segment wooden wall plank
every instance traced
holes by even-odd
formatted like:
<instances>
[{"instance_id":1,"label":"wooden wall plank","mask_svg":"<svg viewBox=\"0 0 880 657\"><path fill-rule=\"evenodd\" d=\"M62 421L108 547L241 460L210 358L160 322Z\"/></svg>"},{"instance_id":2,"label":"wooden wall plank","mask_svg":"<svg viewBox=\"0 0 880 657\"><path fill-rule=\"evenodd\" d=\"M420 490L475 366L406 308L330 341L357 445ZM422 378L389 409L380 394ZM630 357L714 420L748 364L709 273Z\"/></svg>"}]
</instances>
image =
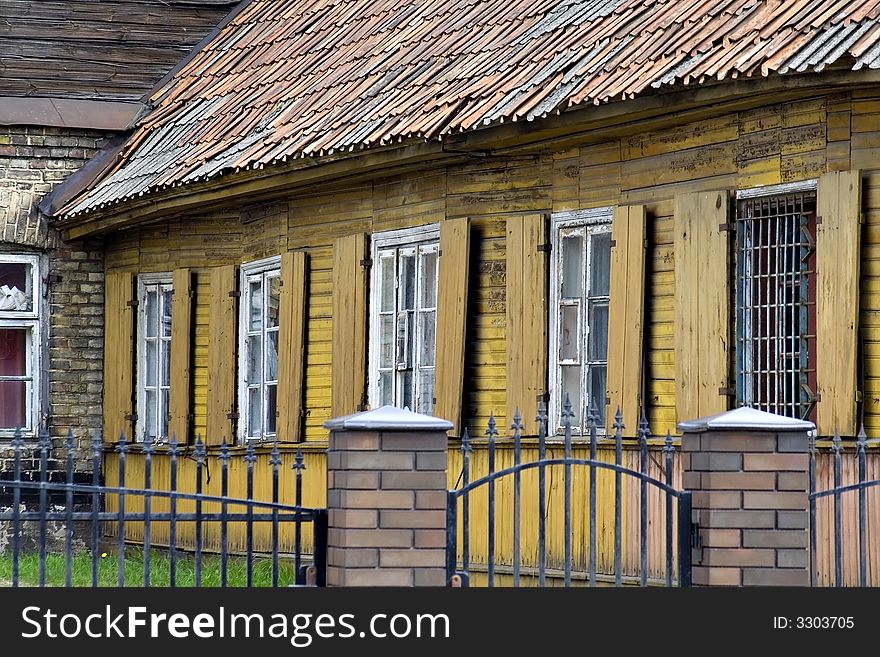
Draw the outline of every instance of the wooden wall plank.
<instances>
[{"instance_id":1,"label":"wooden wall plank","mask_svg":"<svg viewBox=\"0 0 880 657\"><path fill-rule=\"evenodd\" d=\"M728 191L679 194L675 200L675 278L677 290L675 312L676 414L678 422L727 411L727 398L719 390L728 387L730 310L729 288L730 282L728 232L718 228L728 220Z\"/></svg>"},{"instance_id":2,"label":"wooden wall plank","mask_svg":"<svg viewBox=\"0 0 880 657\"><path fill-rule=\"evenodd\" d=\"M302 418L304 391L305 353L305 329L307 322L307 284L308 254L302 251L291 251L283 254L281 260L281 276L282 282L280 306L279 367L278 398L278 426L277 433L279 441L297 442L302 440Z\"/></svg>"},{"instance_id":3,"label":"wooden wall plank","mask_svg":"<svg viewBox=\"0 0 880 657\"><path fill-rule=\"evenodd\" d=\"M335 239L333 274L333 312L331 369L332 375L331 402L331 416L336 417L357 412L365 404L366 334L366 278L364 264L366 257L366 236L362 232Z\"/></svg>"},{"instance_id":4,"label":"wooden wall plank","mask_svg":"<svg viewBox=\"0 0 880 657\"><path fill-rule=\"evenodd\" d=\"M636 436L642 405L643 323L645 284L645 254L646 210L643 205L633 206L621 206L614 209L612 226L611 281L609 309L607 386L606 429L611 432L617 408L622 410L626 436Z\"/></svg>"},{"instance_id":5,"label":"wooden wall plank","mask_svg":"<svg viewBox=\"0 0 880 657\"><path fill-rule=\"evenodd\" d=\"M538 429L536 418L538 410L538 399L547 392L548 315L547 252L538 249L547 243L547 220L541 213L512 217L507 220L506 287L507 302L506 311L507 333L507 418L511 423L516 408L521 412L524 435L537 435Z\"/></svg>"},{"instance_id":6,"label":"wooden wall plank","mask_svg":"<svg viewBox=\"0 0 880 657\"><path fill-rule=\"evenodd\" d=\"M817 215L823 219L817 226L816 249L816 288L817 350L816 357L817 391L820 397L817 407L817 427L819 435L830 435L837 431L846 436L854 436L857 430L856 414L859 296L861 216L861 172L857 171L829 172L819 178L817 194Z\"/></svg>"},{"instance_id":7,"label":"wooden wall plank","mask_svg":"<svg viewBox=\"0 0 880 657\"><path fill-rule=\"evenodd\" d=\"M171 383L169 395L169 435L176 435L179 442L189 442L191 421L192 365L192 340L193 330L192 319L193 299L192 276L191 270L187 268L180 268L173 271L172 330L170 363L171 373Z\"/></svg>"},{"instance_id":8,"label":"wooden wall plank","mask_svg":"<svg viewBox=\"0 0 880 657\"><path fill-rule=\"evenodd\" d=\"M440 222L440 257L438 275L437 342L436 347L435 388L434 414L453 423L451 435L460 437L462 428L463 392L465 373L465 351L468 311L468 292L470 261L470 224L468 218L464 217Z\"/></svg>"},{"instance_id":9,"label":"wooden wall plank","mask_svg":"<svg viewBox=\"0 0 880 657\"><path fill-rule=\"evenodd\" d=\"M103 403L104 409L103 436L105 442L115 442L123 432L129 440L133 440L134 400L133 318L134 308L130 303L135 299L134 290L134 275L130 272L107 272L105 276L105 322L104 345L104 390Z\"/></svg>"},{"instance_id":10,"label":"wooden wall plank","mask_svg":"<svg viewBox=\"0 0 880 657\"><path fill-rule=\"evenodd\" d=\"M219 445L225 440L230 444L235 442L236 424L230 415L235 413L235 400L236 346L237 340L236 323L236 298L229 294L237 289L237 268L233 264L214 268L211 272L211 294L208 357L208 377L206 435L205 442L209 445Z\"/></svg>"}]
</instances>

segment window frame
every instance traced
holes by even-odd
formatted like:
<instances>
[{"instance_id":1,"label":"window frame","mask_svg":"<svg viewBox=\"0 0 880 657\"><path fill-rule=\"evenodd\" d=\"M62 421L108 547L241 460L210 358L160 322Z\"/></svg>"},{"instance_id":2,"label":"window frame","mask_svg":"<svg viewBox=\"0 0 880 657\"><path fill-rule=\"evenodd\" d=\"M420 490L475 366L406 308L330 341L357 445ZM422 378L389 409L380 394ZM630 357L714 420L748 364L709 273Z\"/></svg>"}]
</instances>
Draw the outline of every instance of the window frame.
<instances>
[{"instance_id":1,"label":"window frame","mask_svg":"<svg viewBox=\"0 0 880 657\"><path fill-rule=\"evenodd\" d=\"M560 351L562 346L559 322L559 309L561 302L562 234L565 229L583 227L587 236L612 232L613 206L595 208L555 213L551 215L550 239L551 249L549 285L550 289L548 357L548 388L550 392L548 404L548 435L560 435L563 431L561 416L563 401L560 394L553 394L556 390L561 391L562 379ZM580 385L582 407L578 414L579 421L572 423L572 435L588 435L588 429L586 420L588 383L591 365L595 366L599 362L587 363L586 349L589 343L588 307L579 312L578 325L578 335L581 341L580 349L582 354ZM587 285L590 275L590 262L582 267L582 297L589 303L590 297L587 293ZM605 436L605 425L600 422L597 426L597 435ZM611 273L609 260L609 302L611 289L610 280ZM585 253L589 253L588 241L584 244ZM606 352L606 393L607 397L607 356ZM606 405L604 397L600 404Z\"/></svg>"},{"instance_id":2,"label":"window frame","mask_svg":"<svg viewBox=\"0 0 880 657\"><path fill-rule=\"evenodd\" d=\"M737 190L734 195L732 211L734 224L737 228L732 247L733 252L732 273L734 280L732 304L735 352L732 365L734 370L734 403L736 407L746 406L746 384L744 380L745 364L745 354L742 349L743 336L740 317L743 290L740 289L741 269L744 264L739 261L740 239L740 206L742 201L758 199L780 198L788 195L813 193L815 206L818 213L818 178L796 182L761 186ZM805 280L808 296L807 305L808 309L808 327L806 335L800 338L806 342L808 352L806 356L801 355L803 372L799 376L808 376L811 371L815 372L815 303L810 301L810 289L815 295L815 269L812 273L813 281ZM811 401L807 411L807 417L815 417L815 401ZM814 230L812 237L815 241L816 235ZM815 249L811 255L815 259ZM804 402L794 402L798 405Z\"/></svg>"},{"instance_id":3,"label":"window frame","mask_svg":"<svg viewBox=\"0 0 880 657\"><path fill-rule=\"evenodd\" d=\"M172 309L173 307L173 276L170 271L161 273L141 274L137 275L137 315L135 352L136 364L136 409L135 442L145 442L146 398L146 375L147 369L145 360L147 335L146 330L146 296L148 287L156 287L159 293L157 297L160 301L160 306L157 310L161 318L161 293L165 287L172 293ZM162 406L161 393L164 386L161 385L161 342L167 341L167 354L169 361L169 373L171 356L173 329L173 312L172 314L172 328L167 340L159 333L155 338L158 346L157 353L159 360L157 372L157 388L160 410ZM156 440L161 443L170 440L170 436L157 435ZM169 375L168 387L170 401L171 375ZM186 437L178 437L179 442Z\"/></svg>"},{"instance_id":4,"label":"window frame","mask_svg":"<svg viewBox=\"0 0 880 657\"><path fill-rule=\"evenodd\" d=\"M277 396L278 379L273 380L276 388L275 432L270 433L266 431L267 385L266 376L266 347L268 329L266 319L268 287L265 282L270 278L275 277L279 278L279 315L278 326L270 329L278 333L280 351L280 334L282 319L280 315L280 286L284 284L281 278L281 256L277 255L242 264L239 273L239 283L240 297L238 323L238 419L237 434L240 445L250 442L271 442L277 440L278 401ZM250 287L249 282L259 277L261 281L262 306L261 337L261 380L259 384L252 384L247 381L248 337L252 333L249 328ZM257 385L260 389L261 409L262 415L259 436L249 436L250 411L248 401L248 390ZM281 376L279 370L275 376Z\"/></svg>"},{"instance_id":5,"label":"window frame","mask_svg":"<svg viewBox=\"0 0 880 657\"><path fill-rule=\"evenodd\" d=\"M0 311L0 328L27 331L26 375L22 377L9 377L4 380L23 380L30 383L30 390L25 399L25 414L29 426L21 428L21 437L33 439L44 426L46 414L47 382L44 351L47 344L47 328L48 316L45 297L43 272L47 270L46 257L40 254L15 252L0 252L0 264L21 263L30 265L31 309L24 311ZM14 437L16 429L0 428L0 439L10 439Z\"/></svg>"},{"instance_id":6,"label":"window frame","mask_svg":"<svg viewBox=\"0 0 880 657\"><path fill-rule=\"evenodd\" d=\"M379 399L379 379L380 369L388 369L379 367L380 343L380 254L382 250L416 248L416 286L415 295L417 299L414 322L416 333L415 344L420 345L421 322L418 321L418 314L424 312L434 312L434 366L421 366L419 349L415 348L416 358L413 368L413 406L417 406L416 398L418 393L420 376L423 370L430 369L435 373L434 380L435 387L432 396L432 413L436 397L436 372L437 312L439 300L440 223L437 223L414 227L379 232L372 234L370 250L372 264L370 274L369 304L368 377L368 403L371 408L378 408ZM421 271L419 249L426 246L436 250L437 256L436 278L434 282L434 308L420 308L420 298L424 283L421 279ZM395 254L395 306L394 315L399 314L398 277L398 262L400 255ZM397 338L395 333L395 353L397 349ZM396 364L391 367L392 374L396 369ZM395 407L398 396L395 392ZM418 412L417 407L409 410Z\"/></svg>"}]
</instances>

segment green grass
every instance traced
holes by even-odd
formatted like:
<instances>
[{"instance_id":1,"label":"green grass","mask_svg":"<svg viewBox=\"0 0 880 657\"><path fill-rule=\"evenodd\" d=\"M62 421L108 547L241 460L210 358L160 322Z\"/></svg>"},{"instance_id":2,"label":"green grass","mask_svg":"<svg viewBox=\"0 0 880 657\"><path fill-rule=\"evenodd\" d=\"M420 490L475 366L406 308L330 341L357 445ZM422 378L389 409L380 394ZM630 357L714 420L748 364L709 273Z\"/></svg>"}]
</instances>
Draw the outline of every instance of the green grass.
<instances>
[{"instance_id":1,"label":"green grass","mask_svg":"<svg viewBox=\"0 0 880 657\"><path fill-rule=\"evenodd\" d=\"M142 551L131 549L126 551L124 570L126 587L143 587L143 573L144 561ZM168 587L170 562L167 553L159 551L151 551L150 566L151 573L150 582L153 587ZM20 554L19 563L19 584L23 586L37 586L39 581L39 556L35 553ZM75 554L72 559L72 586L90 587L92 579L91 553ZM117 554L104 552L98 561L98 586L117 587ZM63 554L48 554L46 558L46 586L65 586L65 558ZM221 558L217 555L202 555L202 587L219 587L221 578ZM191 555L182 555L176 559L176 587L195 587L195 558ZM246 587L246 558L229 556L227 566L227 587ZM272 580L272 566L270 558L255 558L253 564L253 587L270 587ZM10 586L12 579L12 554L0 554L0 586ZM294 565L291 561L279 560L279 587L294 584Z\"/></svg>"}]
</instances>

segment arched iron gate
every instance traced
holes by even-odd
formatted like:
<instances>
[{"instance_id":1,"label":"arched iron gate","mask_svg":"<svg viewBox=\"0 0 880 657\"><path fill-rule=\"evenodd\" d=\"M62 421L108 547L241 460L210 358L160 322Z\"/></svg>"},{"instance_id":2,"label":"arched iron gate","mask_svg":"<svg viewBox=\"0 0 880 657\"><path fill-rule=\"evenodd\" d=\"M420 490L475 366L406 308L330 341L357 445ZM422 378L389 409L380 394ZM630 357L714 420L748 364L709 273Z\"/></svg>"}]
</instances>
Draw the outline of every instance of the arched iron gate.
<instances>
[{"instance_id":1,"label":"arched iron gate","mask_svg":"<svg viewBox=\"0 0 880 657\"><path fill-rule=\"evenodd\" d=\"M538 469L538 506L537 585L547 585L547 469L560 465L564 472L564 541L563 570L564 586L570 586L572 579L572 467L589 468L589 562L585 576L591 587L597 584L597 470L614 472L614 586L622 586L621 550L622 536L621 505L623 476L639 482L639 562L638 584L648 586L648 490L650 486L665 494L665 586L691 586L691 550L692 538L691 493L673 488L673 442L668 433L663 447L665 482L648 475L648 425L643 413L638 432L639 454L639 471L622 465L623 437L622 415L618 408L614 425L615 435L609 439L615 446L615 463L608 463L597 458L599 416L593 409L588 416L590 457L586 459L572 457L572 405L566 400L563 413L564 441L564 458L547 458L547 416L542 404L536 419L539 426L537 461L521 462L523 421L517 409L512 427L514 466L495 471L495 452L498 433L494 417L490 417L487 430L488 474L470 482L470 456L473 446L466 429L461 444L462 459L461 488L448 491L446 560L447 582L454 586L469 586L471 577L470 544L470 494L485 486L488 495L486 569L486 580L489 587L495 586L496 566L495 557L496 541L495 484L508 477L513 478L512 561L509 565L514 586L519 586L522 574L521 531L522 472ZM461 534L459 542L459 500L461 504Z\"/></svg>"}]
</instances>

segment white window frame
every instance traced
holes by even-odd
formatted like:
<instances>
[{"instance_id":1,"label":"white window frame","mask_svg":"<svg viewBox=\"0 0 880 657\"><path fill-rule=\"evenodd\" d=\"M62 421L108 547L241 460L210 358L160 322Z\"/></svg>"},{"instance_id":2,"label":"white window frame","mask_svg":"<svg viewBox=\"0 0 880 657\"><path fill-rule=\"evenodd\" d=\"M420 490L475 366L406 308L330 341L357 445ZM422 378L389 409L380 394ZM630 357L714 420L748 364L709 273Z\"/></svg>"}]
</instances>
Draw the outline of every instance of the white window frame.
<instances>
[{"instance_id":1,"label":"white window frame","mask_svg":"<svg viewBox=\"0 0 880 657\"><path fill-rule=\"evenodd\" d=\"M143 442L145 438L146 402L146 312L146 296L148 287L158 288L160 305L157 310L161 318L161 292L165 289L173 292L172 282L173 278L171 272L152 274L142 274L138 276L137 283L138 317L136 331L137 340L136 351L137 362L136 427L135 441ZM159 409L162 409L161 391L164 386L161 385L161 345L163 341L168 343L167 351L170 371L171 345L171 336L163 337L160 332L155 338L157 345L157 394L159 398ZM158 441L167 441L171 436L157 435ZM168 384L170 400L171 380ZM178 440L185 440L185 437L177 436ZM165 414L169 413L166 407Z\"/></svg>"},{"instance_id":2,"label":"white window frame","mask_svg":"<svg viewBox=\"0 0 880 657\"><path fill-rule=\"evenodd\" d=\"M558 435L562 430L561 413L564 400L561 397L562 383L561 379L559 314L562 258L561 247L562 232L566 229L584 227L588 234L610 233L612 228L613 207L602 207L590 209L555 213L551 216L551 244L552 262L550 278L550 333L548 361L549 367L548 377L550 394L548 403L549 433ZM574 409L577 420L572 423L572 434L581 435L581 426L587 427L586 414L589 409L587 399L589 363L583 362L580 383L582 409ZM578 331L584 346L589 343L589 328L587 320L587 309L583 308L580 313ZM586 290L590 275L589 261L583 273L582 290ZM605 429L601 422L597 428L597 435L605 435ZM589 253L588 243L584 243L585 253ZM607 359L606 361L606 386L607 384ZM599 401L604 406L605 398ZM582 357L586 362L586 353Z\"/></svg>"},{"instance_id":3,"label":"white window frame","mask_svg":"<svg viewBox=\"0 0 880 657\"><path fill-rule=\"evenodd\" d=\"M268 329L266 320L268 286L266 284L267 279L273 277L281 278L281 256L274 256L243 264L240 269L239 339L238 360L239 377L238 406L239 410L238 433L239 442L245 445L248 441L259 442L277 440L277 417L279 400L277 398L277 379L275 380L276 392L276 432L266 432L266 415L267 383L265 375L266 369L266 355L267 331L279 331L279 350L280 348L280 314L278 328ZM261 278L262 309L263 317L261 332L261 360L262 376L259 384L251 384L247 379L247 374L249 323L250 287L248 282L257 278ZM248 389L259 386L261 392L261 411L263 415L260 436L248 436L249 418Z\"/></svg>"},{"instance_id":4,"label":"white window frame","mask_svg":"<svg viewBox=\"0 0 880 657\"><path fill-rule=\"evenodd\" d=\"M25 416L29 425L21 428L21 436L26 437L35 437L37 433L44 425L44 406L42 402L45 398L44 383L44 348L47 343L47 316L43 291L43 272L46 265L45 258L37 254L5 253L0 252L0 262L5 264L20 263L30 265L31 281L31 309L24 311L0 311L0 328L28 331L27 338L26 373L24 377L7 378L3 380L23 380L30 383L30 389L26 397ZM14 437L15 429L0 428L0 438L6 439Z\"/></svg>"},{"instance_id":5,"label":"white window frame","mask_svg":"<svg viewBox=\"0 0 880 657\"><path fill-rule=\"evenodd\" d=\"M380 251L391 249L405 249L413 246L418 254L420 248L427 247L438 252L437 278L434 282L435 288L434 294L435 304L433 308L417 308L416 313L427 312L435 312L434 366L422 366L419 360L420 350L416 349L416 359L413 365L413 395L414 407L419 388L420 373L424 370L431 370L435 372L435 386L436 378L437 303L439 290L439 223L416 227L375 233L372 237L371 252L372 263L370 280L369 343L369 371L368 402L371 408L377 407L379 399L380 314L379 310L380 282ZM420 258L416 257L416 297L419 298L423 283ZM416 345L421 343L421 323L417 318L414 322L416 334L415 341ZM400 255L395 255L395 289L398 289L397 259ZM395 394L395 406L398 402L399 394ZM437 396L432 394L432 411L433 409L433 398Z\"/></svg>"}]
</instances>

